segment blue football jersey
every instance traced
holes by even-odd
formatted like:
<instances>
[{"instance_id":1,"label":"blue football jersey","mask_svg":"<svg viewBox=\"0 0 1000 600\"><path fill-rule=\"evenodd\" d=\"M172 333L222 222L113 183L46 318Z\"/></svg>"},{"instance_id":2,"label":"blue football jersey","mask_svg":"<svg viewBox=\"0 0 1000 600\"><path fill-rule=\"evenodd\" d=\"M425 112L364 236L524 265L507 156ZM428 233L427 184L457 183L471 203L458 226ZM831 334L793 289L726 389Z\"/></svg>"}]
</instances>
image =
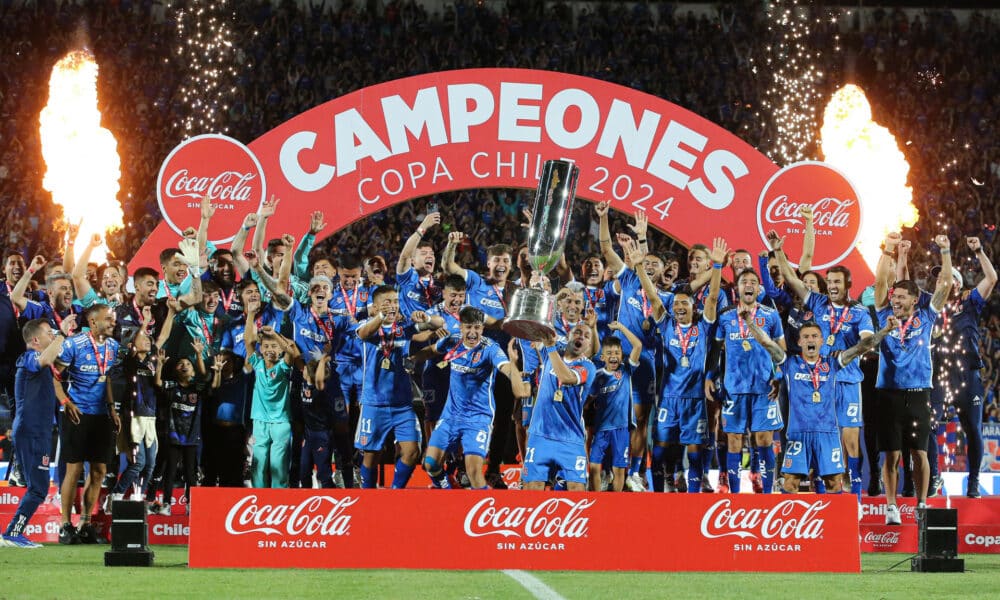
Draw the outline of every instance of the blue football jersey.
<instances>
[{"instance_id":1,"label":"blue football jersey","mask_svg":"<svg viewBox=\"0 0 1000 600\"><path fill-rule=\"evenodd\" d=\"M400 310L404 316L408 317L415 311L425 311L434 306L441 301L442 289L433 278L421 278L417 271L411 267L404 273L397 277L397 287L399 295L399 302Z\"/></svg>"},{"instance_id":2,"label":"blue football jersey","mask_svg":"<svg viewBox=\"0 0 1000 600\"><path fill-rule=\"evenodd\" d=\"M408 320L388 326L383 325L373 334L363 340L363 374L362 393L360 401L361 405L380 406L407 407L412 406L413 396L410 374L404 369L404 358L410 354L410 339L415 332L414 322Z\"/></svg>"},{"instance_id":3,"label":"blue football jersey","mask_svg":"<svg viewBox=\"0 0 1000 600\"><path fill-rule=\"evenodd\" d=\"M902 321L898 327L885 336L879 346L880 352L879 370L876 387L882 389L931 389L932 362L931 357L931 334L938 312L929 306L925 308L916 308L911 317ZM889 316L893 314L891 306L887 306L877 312L880 329L885 326Z\"/></svg>"},{"instance_id":4,"label":"blue football jersey","mask_svg":"<svg viewBox=\"0 0 1000 600\"><path fill-rule=\"evenodd\" d=\"M65 340L57 362L65 366L64 377L68 376L69 383L68 394L83 414L102 415L107 414L106 392L107 382L106 374L112 367L116 359L119 347L118 341L107 337L101 345L88 332L75 335Z\"/></svg>"},{"instance_id":5,"label":"blue football jersey","mask_svg":"<svg viewBox=\"0 0 1000 600\"><path fill-rule=\"evenodd\" d=\"M735 306L721 313L716 331L716 340L724 341L725 361L724 384L727 392L735 394L762 394L769 392L769 382L774 372L774 365L768 351L752 337L746 324L742 324L738 313L739 307ZM784 336L778 311L758 304L753 317L757 325L773 340L777 342Z\"/></svg>"},{"instance_id":6,"label":"blue football jersey","mask_svg":"<svg viewBox=\"0 0 1000 600\"><path fill-rule=\"evenodd\" d=\"M714 324L698 316L693 323L685 327L679 325L673 317L666 315L658 324L663 347L663 382L661 387L663 395L685 398L704 398L704 385L706 370L706 365L711 344L711 334Z\"/></svg>"},{"instance_id":7,"label":"blue football jersey","mask_svg":"<svg viewBox=\"0 0 1000 600\"><path fill-rule=\"evenodd\" d=\"M294 300L288 310L288 316L293 325L293 337L301 352L304 360L311 360L313 354L317 352L324 353L325 345L330 344L330 351L336 353L340 344L344 343L347 337L354 337L353 333L357 326L349 317L335 315L329 311L322 315L316 313L312 308Z\"/></svg>"},{"instance_id":8,"label":"blue football jersey","mask_svg":"<svg viewBox=\"0 0 1000 600\"><path fill-rule=\"evenodd\" d=\"M787 434L828 432L833 433L839 432L836 407L837 391L837 378L844 372L838 360L820 356L820 360L811 364L804 360L800 354L788 358L783 368L788 390L789 415ZM818 382L818 389L814 381L814 376Z\"/></svg>"},{"instance_id":9,"label":"blue football jersey","mask_svg":"<svg viewBox=\"0 0 1000 600\"><path fill-rule=\"evenodd\" d=\"M582 357L566 364L577 373L579 380L576 385L560 385L558 377L554 374L548 353L546 353L541 369L539 388L530 426L531 436L538 435L549 439L584 444L585 436L585 428L583 420L583 407L595 379L595 365L589 360Z\"/></svg>"},{"instance_id":10,"label":"blue football jersey","mask_svg":"<svg viewBox=\"0 0 1000 600\"><path fill-rule=\"evenodd\" d=\"M653 360L657 341L656 333L654 325L650 318L652 309L650 303L634 270L624 266L616 276L620 289L617 317L619 322L643 342L643 353L649 360ZM669 311L673 301L673 294L666 292L659 292L660 298ZM613 334L621 340L624 355L627 356L631 351L632 345L624 336Z\"/></svg>"},{"instance_id":11,"label":"blue football jersey","mask_svg":"<svg viewBox=\"0 0 1000 600\"><path fill-rule=\"evenodd\" d=\"M631 376L636 366L625 362L616 371L609 371L605 368L597 369L591 390L595 400L595 406L596 412L595 425L598 431L630 427L635 426L632 402L632 391Z\"/></svg>"},{"instance_id":12,"label":"blue football jersey","mask_svg":"<svg viewBox=\"0 0 1000 600\"><path fill-rule=\"evenodd\" d=\"M855 345L860 341L863 332L874 334L872 321L868 309L859 303L842 306L835 306L826 295L810 292L805 302L807 309L812 312L815 320L822 332L823 342L820 353L825 357L836 351L842 351ZM864 379L858 361L852 361L838 376L841 381L849 383L859 383ZM831 345L827 342L832 334L834 343Z\"/></svg>"},{"instance_id":13,"label":"blue football jersey","mask_svg":"<svg viewBox=\"0 0 1000 600\"><path fill-rule=\"evenodd\" d=\"M221 342L221 349L232 351L235 355L246 358L246 350L244 341L245 327L245 315L243 319L230 322L223 332ZM270 326L279 331L284 316L284 312L276 308L271 304L263 304L262 309L254 320L258 331L265 326Z\"/></svg>"},{"instance_id":14,"label":"blue football jersey","mask_svg":"<svg viewBox=\"0 0 1000 600\"><path fill-rule=\"evenodd\" d=\"M328 305L332 314L351 320L355 323L368 319L370 311L371 289L360 285L350 292L339 286L335 287ZM360 364L362 360L363 349L360 341L354 335L346 335L334 342L335 352L334 358L338 364L350 363Z\"/></svg>"},{"instance_id":15,"label":"blue football jersey","mask_svg":"<svg viewBox=\"0 0 1000 600\"><path fill-rule=\"evenodd\" d=\"M445 354L441 360L448 360L450 367L450 377L448 394L442 417L450 422L471 423L491 422L495 411L495 404L493 390L497 372L501 366L509 362L508 358L496 342L487 338L482 338L480 343L472 349L463 346L460 335L454 335L437 341L435 348Z\"/></svg>"}]
</instances>

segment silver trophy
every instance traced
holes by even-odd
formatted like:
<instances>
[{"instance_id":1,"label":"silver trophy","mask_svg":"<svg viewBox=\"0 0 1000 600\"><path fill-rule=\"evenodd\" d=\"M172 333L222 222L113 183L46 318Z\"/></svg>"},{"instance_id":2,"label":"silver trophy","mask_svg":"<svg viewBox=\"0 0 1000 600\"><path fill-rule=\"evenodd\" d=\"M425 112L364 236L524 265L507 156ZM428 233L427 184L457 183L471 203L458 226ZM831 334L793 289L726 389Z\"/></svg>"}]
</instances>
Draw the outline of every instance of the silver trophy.
<instances>
[{"instance_id":1,"label":"silver trophy","mask_svg":"<svg viewBox=\"0 0 1000 600\"><path fill-rule=\"evenodd\" d=\"M561 160L547 160L544 165L536 194L528 240L528 259L532 268L546 275L555 267L563 256L580 169L572 162ZM527 287L514 291L508 315L502 327L505 332L515 337L538 342L549 336L554 335L555 297L541 288Z\"/></svg>"}]
</instances>

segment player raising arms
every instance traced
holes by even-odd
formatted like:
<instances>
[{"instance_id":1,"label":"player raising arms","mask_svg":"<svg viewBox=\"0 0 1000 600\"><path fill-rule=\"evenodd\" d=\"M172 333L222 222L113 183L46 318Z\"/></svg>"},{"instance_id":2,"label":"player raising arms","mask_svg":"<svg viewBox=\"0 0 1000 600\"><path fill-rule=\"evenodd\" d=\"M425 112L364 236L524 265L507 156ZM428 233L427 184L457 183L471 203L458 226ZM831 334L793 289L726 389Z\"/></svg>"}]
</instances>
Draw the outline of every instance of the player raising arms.
<instances>
[{"instance_id":1,"label":"player raising arms","mask_svg":"<svg viewBox=\"0 0 1000 600\"><path fill-rule=\"evenodd\" d=\"M706 435L708 414L705 399L704 381L711 340L712 327L716 320L717 302L706 302L703 314L699 316L695 309L693 294L689 287L676 288L673 297L673 315L668 314L666 308L654 291L654 282L640 269L638 276L643 288L651 299L653 317L658 324L663 346L663 367L664 379L661 386L654 432L653 467L654 491L663 491L667 480L673 477L673 465L679 462L681 449L678 443L686 445L689 463L687 480L689 492L701 492L703 466L702 461L711 458L702 453ZM722 265L727 257L727 244L722 238L715 238L710 255L713 265L708 293L710 297L716 297L721 283ZM641 258L643 251L634 242L625 246L634 261Z\"/></svg>"},{"instance_id":2,"label":"player raising arms","mask_svg":"<svg viewBox=\"0 0 1000 600\"><path fill-rule=\"evenodd\" d=\"M483 336L485 316L481 310L466 305L459 313L459 334L443 338L434 345L423 349L413 357L416 362L444 354L443 359L436 364L440 368L451 367L447 400L440 418L431 435L424 460L424 467L436 487L450 487L442 468L444 453L461 448L465 456L466 471L473 489L488 489L483 472L483 463L489 447L495 411L494 388L495 373L499 371L509 379L515 397L523 398L530 395L530 386L524 382L516 364L517 341L511 340L508 344L510 361L496 342Z\"/></svg>"},{"instance_id":3,"label":"player raising arms","mask_svg":"<svg viewBox=\"0 0 1000 600\"><path fill-rule=\"evenodd\" d=\"M725 355L724 383L725 395L722 413L722 429L727 435L728 450L726 464L729 487L732 493L740 493L740 466L742 455L742 437L748 428L752 435L751 443L757 446L764 493L771 493L773 485L775 456L772 444L773 432L782 429L782 419L778 404L768 396L775 365L780 365L785 358L784 336L778 312L757 302L760 285L759 275L754 270L743 270L737 280L739 303L723 312L717 327L715 339L723 344ZM713 398L716 391L714 381L706 379L706 398Z\"/></svg>"},{"instance_id":4,"label":"player raising arms","mask_svg":"<svg viewBox=\"0 0 1000 600\"><path fill-rule=\"evenodd\" d=\"M802 480L813 470L825 481L827 493L840 493L842 489L842 475L844 470L841 445L838 433L838 413L837 402L840 391L837 380L857 357L875 347L899 323L891 316L885 326L875 334L860 338L856 344L834 354L823 356L821 349L827 345L823 327L813 321L801 325L799 341L801 355L790 356L783 369L788 391L789 419L786 435L788 445L782 467L784 493L796 493Z\"/></svg>"},{"instance_id":5,"label":"player raising arms","mask_svg":"<svg viewBox=\"0 0 1000 600\"><path fill-rule=\"evenodd\" d=\"M415 332L445 326L442 317L428 317L423 311L414 311L408 319L401 319L398 292L390 286L381 286L374 291L372 311L378 311L375 316L358 325L357 335L364 343L364 371L361 402L361 412L355 434L355 446L364 453L361 469L362 487L376 488L375 469L378 456L390 431L394 433L396 442L400 445L400 456L396 463L392 487L404 489L420 456L421 428L412 405L413 401L411 379L404 358L410 354L411 338Z\"/></svg>"},{"instance_id":6,"label":"player raising arms","mask_svg":"<svg viewBox=\"0 0 1000 600\"><path fill-rule=\"evenodd\" d=\"M584 491L586 487L588 462L585 445L586 434L583 419L583 407L595 377L595 365L586 357L592 345L592 329L583 323L571 330L568 343L563 355L559 354L554 335L544 341L545 355L541 370L538 393L529 430L525 460L524 489L540 490L558 474L564 477L568 491Z\"/></svg>"}]
</instances>

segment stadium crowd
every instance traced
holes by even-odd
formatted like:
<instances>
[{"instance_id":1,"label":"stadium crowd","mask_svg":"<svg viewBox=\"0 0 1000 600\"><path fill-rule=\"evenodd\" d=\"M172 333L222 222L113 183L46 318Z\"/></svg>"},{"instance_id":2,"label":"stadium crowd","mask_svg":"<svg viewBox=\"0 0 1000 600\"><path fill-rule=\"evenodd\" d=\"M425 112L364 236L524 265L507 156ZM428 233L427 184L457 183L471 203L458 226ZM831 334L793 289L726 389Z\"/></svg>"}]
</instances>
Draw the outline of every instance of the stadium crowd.
<instances>
[{"instance_id":1,"label":"stadium crowd","mask_svg":"<svg viewBox=\"0 0 1000 600\"><path fill-rule=\"evenodd\" d=\"M864 464L875 496L883 479L889 506L895 506L897 461L914 470L909 491L922 500L939 489L930 405L942 420L944 402L932 398L930 342L935 321L968 341L955 352L968 391L951 400L964 424L996 416L995 392L1000 342L1000 314L991 301L997 206L991 202L1000 165L992 134L996 75L974 57L997 44L997 25L978 16L961 25L945 11L911 21L892 12L844 33L853 68L837 53L824 54L830 91L851 71L872 99L876 115L905 141L921 222L887 241L877 284L862 305L847 272L792 272L774 238L768 248L728 249L723 238L687 250L645 226L644 216L611 215L605 206L577 205L566 265L555 281L534 280L520 248L530 191L466 190L391 209L340 232L325 231L322 214L311 215L306 238L265 231L274 203L247 218L230 251L215 249L204 238L213 209L205 205L197 234L160 254L160 270L88 264L89 250L104 242L120 257L128 257L157 222L154 183L159 161L183 136L175 125L186 109L175 93L184 68L170 57L172 18L151 2L38 3L0 5L0 45L12 61L3 74L0 187L5 288L0 289L3 386L21 413L13 432L30 492L3 540L16 544L39 499L36 462L52 455L52 412L24 410L24 397L51 397L58 419L64 543L97 541L89 521L105 485L111 498L141 492L154 512L169 514L177 474L189 485L376 486L384 452L395 467L385 486L404 487L415 468L425 469L435 486L504 487L498 470L505 457L522 459L524 485L643 491L647 468L655 491L713 491L704 472L719 467L716 490L738 492L745 453L755 491L795 491L801 483L860 494ZM451 68L505 66L560 70L605 79L658 95L704 115L765 150L772 134L754 123L761 85L747 71L766 29L757 3L724 3L716 19L673 13L673 4L602 5L566 27L565 7L495 10L465 1L439 16L412 2L389 2L382 11L263 2L238 4L235 25L239 81L227 109L229 134L248 141L315 104L384 80ZM99 87L107 123L120 142L127 227L107 240L81 240L45 225L60 218L40 183L43 166L34 116L44 104L47 67L61 55L83 15L103 74ZM559 298L558 336L535 345L510 341L497 327L518 285L549 285ZM594 395L587 430L577 422ZM884 394L886 401L863 403L861 394ZM80 477L85 477L80 508L74 508ZM82 512L79 529L69 522L73 510ZM878 450L888 453L879 477ZM73 246L88 246L77 263ZM734 368L754 375L734 380ZM123 291L131 277L136 295Z\"/></svg>"}]
</instances>

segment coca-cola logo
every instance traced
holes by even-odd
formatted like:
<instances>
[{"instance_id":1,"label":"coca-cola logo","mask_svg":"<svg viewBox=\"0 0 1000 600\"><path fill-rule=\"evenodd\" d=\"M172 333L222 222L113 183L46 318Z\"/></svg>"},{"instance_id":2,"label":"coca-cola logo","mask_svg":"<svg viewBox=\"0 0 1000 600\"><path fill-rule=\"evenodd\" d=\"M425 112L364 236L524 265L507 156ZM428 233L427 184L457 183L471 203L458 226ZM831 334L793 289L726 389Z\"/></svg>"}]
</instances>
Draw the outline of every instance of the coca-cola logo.
<instances>
[{"instance_id":1,"label":"coca-cola logo","mask_svg":"<svg viewBox=\"0 0 1000 600\"><path fill-rule=\"evenodd\" d=\"M831 166L821 162L807 161L790 165L779 171L765 185L758 202L757 211L758 230L762 241L766 244L766 233L772 229L785 239L783 250L795 266L801 256L806 223L801 215L802 207L812 207L816 241L812 268L819 269L835 265L847 257L854 248L860 231L862 212L858 195L846 176Z\"/></svg>"},{"instance_id":2,"label":"coca-cola logo","mask_svg":"<svg viewBox=\"0 0 1000 600\"><path fill-rule=\"evenodd\" d=\"M878 547L893 547L900 541L900 532L896 531L888 531L880 533L869 531L864 534L863 543Z\"/></svg>"},{"instance_id":3,"label":"coca-cola logo","mask_svg":"<svg viewBox=\"0 0 1000 600\"><path fill-rule=\"evenodd\" d=\"M258 495L248 495L236 502L227 513L225 524L226 532L235 535L241 535L251 533L261 533L265 535L314 536L345 536L350 532L351 516L346 510L358 502L358 498L349 496L339 498L322 495L311 496L296 504L258 504Z\"/></svg>"},{"instance_id":4,"label":"coca-cola logo","mask_svg":"<svg viewBox=\"0 0 1000 600\"><path fill-rule=\"evenodd\" d=\"M172 229L180 235L187 227L197 227L199 223L201 198L208 195L215 209L208 231L208 240L221 243L230 241L242 223L245 215L258 210L265 197L266 185L262 167L256 157L247 146L234 139L219 134L208 134L189 138L173 149L161 166L157 184L157 195L161 214Z\"/></svg>"},{"instance_id":5,"label":"coca-cola logo","mask_svg":"<svg viewBox=\"0 0 1000 600\"><path fill-rule=\"evenodd\" d=\"M733 508L731 500L727 498L718 501L707 510L701 521L701 532L704 537L712 539L733 536L743 539L816 539L822 537L825 520L819 516L831 503L820 500L811 502L794 499L784 500L769 508Z\"/></svg>"},{"instance_id":6,"label":"coca-cola logo","mask_svg":"<svg viewBox=\"0 0 1000 600\"><path fill-rule=\"evenodd\" d=\"M464 532L471 537L480 537L494 535L505 537L534 538L580 538L585 536L589 530L589 518L583 515L587 509L595 504L596 500L572 500L565 498L548 498L533 506L497 506L496 498L488 497L476 503L467 513L464 523Z\"/></svg>"}]
</instances>

